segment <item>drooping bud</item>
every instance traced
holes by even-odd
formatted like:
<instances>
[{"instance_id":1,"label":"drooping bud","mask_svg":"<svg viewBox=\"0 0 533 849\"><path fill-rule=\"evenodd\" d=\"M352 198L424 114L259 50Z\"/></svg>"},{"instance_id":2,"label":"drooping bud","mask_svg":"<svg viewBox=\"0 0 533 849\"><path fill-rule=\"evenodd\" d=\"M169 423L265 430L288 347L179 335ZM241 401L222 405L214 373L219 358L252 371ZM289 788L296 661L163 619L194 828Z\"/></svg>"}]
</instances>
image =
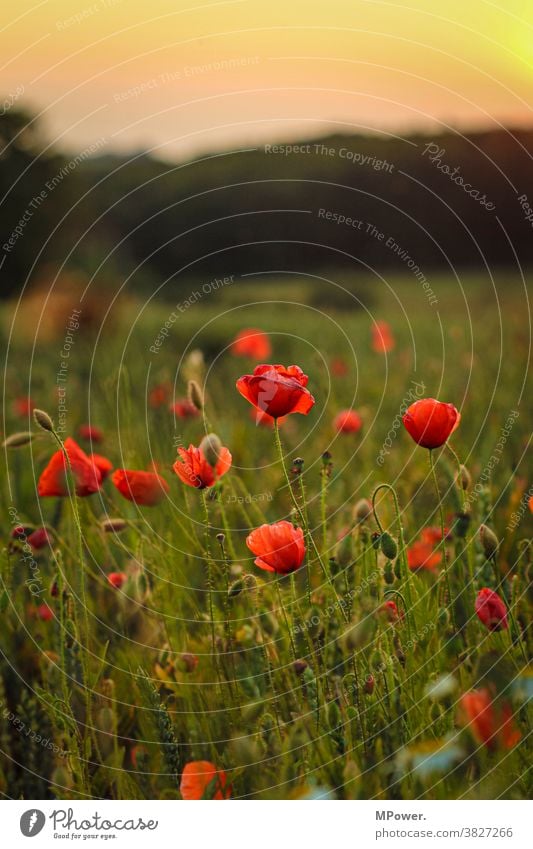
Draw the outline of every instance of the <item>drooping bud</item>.
<instances>
[{"instance_id":1,"label":"drooping bud","mask_svg":"<svg viewBox=\"0 0 533 849\"><path fill-rule=\"evenodd\" d=\"M193 404L195 408L201 412L204 408L204 396L202 391L199 385L196 380L189 380L188 385L187 397L191 404Z\"/></svg>"},{"instance_id":2,"label":"drooping bud","mask_svg":"<svg viewBox=\"0 0 533 849\"><path fill-rule=\"evenodd\" d=\"M2 447L7 448L16 448L24 446L32 442L33 436L32 432L25 431L27 432L18 432L13 434L5 439L2 444Z\"/></svg>"},{"instance_id":3,"label":"drooping bud","mask_svg":"<svg viewBox=\"0 0 533 849\"><path fill-rule=\"evenodd\" d=\"M207 462L211 467L215 467L219 460L222 444L218 436L213 433L208 433L201 441L199 447Z\"/></svg>"},{"instance_id":4,"label":"drooping bud","mask_svg":"<svg viewBox=\"0 0 533 849\"><path fill-rule=\"evenodd\" d=\"M372 514L372 507L368 499L363 498L358 501L355 505L353 509L353 517L357 524L361 524L365 522Z\"/></svg>"},{"instance_id":5,"label":"drooping bud","mask_svg":"<svg viewBox=\"0 0 533 849\"><path fill-rule=\"evenodd\" d=\"M496 553L500 543L493 531L485 525L483 523L479 529L479 536L482 547L486 557L490 560Z\"/></svg>"},{"instance_id":6,"label":"drooping bud","mask_svg":"<svg viewBox=\"0 0 533 849\"><path fill-rule=\"evenodd\" d=\"M44 430L49 432L53 432L54 428L53 422L49 414L44 411L36 408L33 412L33 416L36 423L40 427Z\"/></svg>"},{"instance_id":7,"label":"drooping bud","mask_svg":"<svg viewBox=\"0 0 533 849\"><path fill-rule=\"evenodd\" d=\"M391 561L395 559L397 555L398 551L398 547L396 542L392 536L388 532L384 532L381 536L380 542L381 546L381 550L384 555Z\"/></svg>"},{"instance_id":8,"label":"drooping bud","mask_svg":"<svg viewBox=\"0 0 533 849\"><path fill-rule=\"evenodd\" d=\"M292 664L292 669L297 675L301 675L305 670L308 666L307 660L302 659L296 659Z\"/></svg>"}]
</instances>

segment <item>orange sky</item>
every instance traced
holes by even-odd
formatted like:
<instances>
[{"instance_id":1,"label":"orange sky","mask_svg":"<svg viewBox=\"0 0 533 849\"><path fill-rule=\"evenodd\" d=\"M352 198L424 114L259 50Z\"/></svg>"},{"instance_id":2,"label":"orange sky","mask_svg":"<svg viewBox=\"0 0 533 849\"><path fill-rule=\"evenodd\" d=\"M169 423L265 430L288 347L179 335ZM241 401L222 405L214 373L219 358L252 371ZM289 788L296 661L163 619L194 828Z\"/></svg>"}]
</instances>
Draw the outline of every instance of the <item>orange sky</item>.
<instances>
[{"instance_id":1,"label":"orange sky","mask_svg":"<svg viewBox=\"0 0 533 849\"><path fill-rule=\"evenodd\" d=\"M25 0L8 2L1 30L2 93L42 113L49 136L65 148L79 149L104 138L106 149L151 149L166 158L229 146L254 145L260 141L323 134L332 130L404 132L408 129L532 124L533 58L533 1L448 0L445 5L429 0L319 0L211 0Z\"/></svg>"}]
</instances>

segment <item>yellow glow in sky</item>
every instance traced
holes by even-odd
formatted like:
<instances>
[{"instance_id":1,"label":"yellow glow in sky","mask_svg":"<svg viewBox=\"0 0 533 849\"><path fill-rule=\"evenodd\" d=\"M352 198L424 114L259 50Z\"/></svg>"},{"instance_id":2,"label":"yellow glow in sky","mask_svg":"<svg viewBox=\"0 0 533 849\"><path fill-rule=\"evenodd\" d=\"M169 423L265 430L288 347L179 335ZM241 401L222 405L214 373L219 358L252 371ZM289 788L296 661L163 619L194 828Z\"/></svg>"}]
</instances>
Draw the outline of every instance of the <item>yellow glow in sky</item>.
<instances>
[{"instance_id":1,"label":"yellow glow in sky","mask_svg":"<svg viewBox=\"0 0 533 849\"><path fill-rule=\"evenodd\" d=\"M516 0L501 2L453 0L441 5L429 0L331 0L327 3L296 0L225 0L214 2L180 0L49 0L10 4L1 27L3 96L16 96L22 104L41 113L50 136L64 147L79 148L104 137L109 148L152 149L162 156L186 155L197 150L253 144L266 139L322 134L332 130L404 132L414 128L532 125L533 3Z\"/></svg>"}]
</instances>

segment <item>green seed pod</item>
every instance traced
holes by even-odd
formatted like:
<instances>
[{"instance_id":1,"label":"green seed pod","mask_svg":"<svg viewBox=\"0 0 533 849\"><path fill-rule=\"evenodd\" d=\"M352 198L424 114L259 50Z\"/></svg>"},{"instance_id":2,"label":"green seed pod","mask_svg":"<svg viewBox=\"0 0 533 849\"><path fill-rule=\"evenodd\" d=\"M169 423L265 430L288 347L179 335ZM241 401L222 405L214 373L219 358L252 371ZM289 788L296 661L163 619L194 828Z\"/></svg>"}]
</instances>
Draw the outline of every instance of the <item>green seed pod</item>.
<instances>
[{"instance_id":1,"label":"green seed pod","mask_svg":"<svg viewBox=\"0 0 533 849\"><path fill-rule=\"evenodd\" d=\"M379 649L375 649L372 653L370 659L370 665L374 670L378 671L383 671L386 667L386 662L385 658L383 654Z\"/></svg>"},{"instance_id":2,"label":"green seed pod","mask_svg":"<svg viewBox=\"0 0 533 849\"><path fill-rule=\"evenodd\" d=\"M327 722L330 729L333 730L339 727L342 723L342 716L338 704L334 701L332 701L327 704L326 708L326 712Z\"/></svg>"},{"instance_id":3,"label":"green seed pod","mask_svg":"<svg viewBox=\"0 0 533 849\"><path fill-rule=\"evenodd\" d=\"M394 583L394 576L392 562L388 559L384 566L384 579L386 584L390 585Z\"/></svg>"},{"instance_id":4,"label":"green seed pod","mask_svg":"<svg viewBox=\"0 0 533 849\"><path fill-rule=\"evenodd\" d=\"M33 412L33 417L36 423L40 427L44 430L49 432L53 432L54 428L53 422L49 414L44 411L36 408Z\"/></svg>"},{"instance_id":5,"label":"green seed pod","mask_svg":"<svg viewBox=\"0 0 533 849\"><path fill-rule=\"evenodd\" d=\"M388 532L384 532L381 536L380 543L382 553L390 560L394 560L397 556L398 551L398 547L396 542L392 536Z\"/></svg>"},{"instance_id":6,"label":"green seed pod","mask_svg":"<svg viewBox=\"0 0 533 849\"><path fill-rule=\"evenodd\" d=\"M487 559L491 559L496 553L500 543L499 543L498 539L492 530L482 523L479 529L479 537L484 552Z\"/></svg>"},{"instance_id":7,"label":"green seed pod","mask_svg":"<svg viewBox=\"0 0 533 849\"><path fill-rule=\"evenodd\" d=\"M215 467L219 461L222 444L218 436L213 433L209 433L201 441L199 447L203 454L207 462L210 466Z\"/></svg>"},{"instance_id":8,"label":"green seed pod","mask_svg":"<svg viewBox=\"0 0 533 849\"><path fill-rule=\"evenodd\" d=\"M395 576L397 580L401 580L402 576L402 570L400 560L400 558L397 558L394 563L393 569L394 573Z\"/></svg>"},{"instance_id":9,"label":"green seed pod","mask_svg":"<svg viewBox=\"0 0 533 849\"><path fill-rule=\"evenodd\" d=\"M2 444L2 447L7 448L15 448L22 447L30 443L35 435L32 432L27 431L23 432L18 432L13 434L5 439Z\"/></svg>"}]
</instances>

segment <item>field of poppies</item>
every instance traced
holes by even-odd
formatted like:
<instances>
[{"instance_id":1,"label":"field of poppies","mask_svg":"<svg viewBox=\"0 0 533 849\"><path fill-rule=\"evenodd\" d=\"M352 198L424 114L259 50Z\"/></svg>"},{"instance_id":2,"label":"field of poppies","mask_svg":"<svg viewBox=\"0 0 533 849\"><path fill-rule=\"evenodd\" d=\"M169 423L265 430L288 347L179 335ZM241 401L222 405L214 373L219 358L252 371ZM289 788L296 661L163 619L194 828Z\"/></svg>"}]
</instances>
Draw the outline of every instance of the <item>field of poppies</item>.
<instances>
[{"instance_id":1,"label":"field of poppies","mask_svg":"<svg viewBox=\"0 0 533 849\"><path fill-rule=\"evenodd\" d=\"M334 285L285 279L252 286L231 276L197 287L179 303L108 301L99 295L50 292L39 306L22 301L1 311L4 381L0 667L0 789L5 798L218 799L519 799L531 797L530 735L533 475L528 454L531 439L530 326L526 292L521 280L508 277L495 289L487 278L435 279L432 303L412 279L358 285L358 298Z\"/></svg>"}]
</instances>

